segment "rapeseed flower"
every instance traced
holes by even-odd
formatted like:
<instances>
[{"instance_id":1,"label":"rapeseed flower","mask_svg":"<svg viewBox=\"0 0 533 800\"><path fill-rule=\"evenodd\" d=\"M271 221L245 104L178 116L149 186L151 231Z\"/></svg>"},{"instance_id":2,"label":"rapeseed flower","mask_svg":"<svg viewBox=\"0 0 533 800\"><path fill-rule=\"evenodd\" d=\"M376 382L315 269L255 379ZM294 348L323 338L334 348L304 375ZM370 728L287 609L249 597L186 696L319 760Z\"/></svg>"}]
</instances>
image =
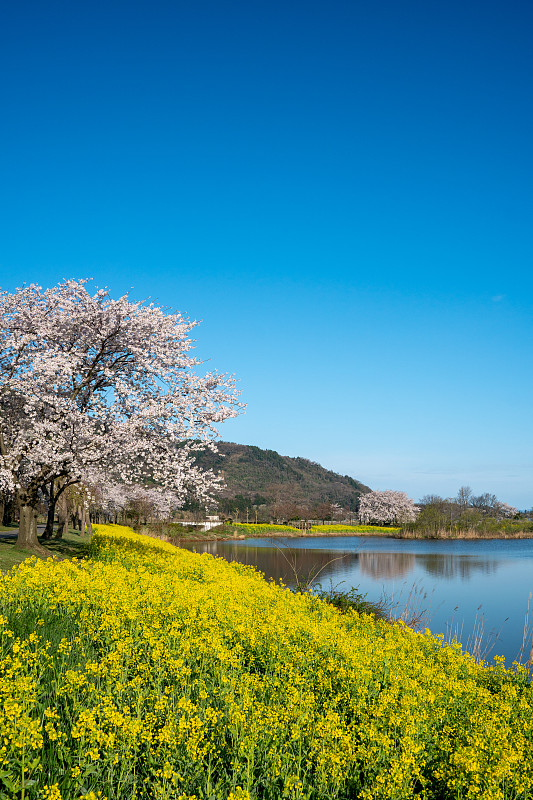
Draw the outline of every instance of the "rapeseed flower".
<instances>
[{"instance_id":1,"label":"rapeseed flower","mask_svg":"<svg viewBox=\"0 0 533 800\"><path fill-rule=\"evenodd\" d=\"M526 670L517 666L507 671L500 660L479 667L469 656L431 636L353 612L342 615L321 600L276 586L250 567L184 551L119 526L96 526L89 561L27 561L0 579L0 697L0 797L24 797L28 800L125 800L147 798L170 800L349 800L377 800L485 798L492 800L526 800L533 796L533 697Z\"/></svg>"}]
</instances>

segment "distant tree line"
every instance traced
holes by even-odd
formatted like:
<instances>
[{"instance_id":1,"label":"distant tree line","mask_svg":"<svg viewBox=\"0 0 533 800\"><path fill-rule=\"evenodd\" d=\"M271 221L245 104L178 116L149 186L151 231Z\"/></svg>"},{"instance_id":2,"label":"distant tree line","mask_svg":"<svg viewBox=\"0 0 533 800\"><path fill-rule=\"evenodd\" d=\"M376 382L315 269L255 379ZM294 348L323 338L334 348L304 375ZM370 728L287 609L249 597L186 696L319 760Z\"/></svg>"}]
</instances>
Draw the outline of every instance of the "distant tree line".
<instances>
[{"instance_id":1,"label":"distant tree line","mask_svg":"<svg viewBox=\"0 0 533 800\"><path fill-rule=\"evenodd\" d=\"M315 503L307 503L283 500L282 496L267 498L258 493L248 495L238 494L233 497L221 498L218 503L218 511L223 518L247 522L286 522L296 523L310 521L350 521L355 523L398 526L407 532L415 532L428 536L465 531L482 533L487 532L528 530L530 525L527 514L500 500L492 493L474 495L470 487L464 486L459 489L457 497L443 498L437 495L426 495L417 504L403 492L389 490L368 492L361 495L357 512L344 508L338 503L327 501Z\"/></svg>"},{"instance_id":2,"label":"distant tree line","mask_svg":"<svg viewBox=\"0 0 533 800\"><path fill-rule=\"evenodd\" d=\"M339 503L326 500L320 502L308 503L286 500L282 497L267 499L258 494L247 496L239 494L232 498L219 499L218 508L222 516L236 520L254 522L293 522L320 521L324 522L349 521L356 524L399 525L415 519L418 510L413 501L403 492L389 490L387 491L370 491L362 494L359 500L359 508L355 511L344 507Z\"/></svg>"},{"instance_id":3,"label":"distant tree line","mask_svg":"<svg viewBox=\"0 0 533 800\"><path fill-rule=\"evenodd\" d=\"M475 496L469 486L464 486L459 489L457 496L450 498L444 498L432 494L424 496L418 503L420 510L415 519L405 524L404 528L409 531L431 536L446 532L472 531L482 533L508 529L512 531L528 527L527 515L519 512L515 507L499 500L494 494L486 493Z\"/></svg>"},{"instance_id":4,"label":"distant tree line","mask_svg":"<svg viewBox=\"0 0 533 800\"><path fill-rule=\"evenodd\" d=\"M285 500L281 497L266 497L258 493L248 495L238 494L232 497L219 498L217 505L218 512L222 518L243 522L256 522L261 523L278 522L283 523L313 520L330 521L344 519L351 517L356 518L356 514L342 507L339 503L328 501L306 503L289 500Z\"/></svg>"}]
</instances>

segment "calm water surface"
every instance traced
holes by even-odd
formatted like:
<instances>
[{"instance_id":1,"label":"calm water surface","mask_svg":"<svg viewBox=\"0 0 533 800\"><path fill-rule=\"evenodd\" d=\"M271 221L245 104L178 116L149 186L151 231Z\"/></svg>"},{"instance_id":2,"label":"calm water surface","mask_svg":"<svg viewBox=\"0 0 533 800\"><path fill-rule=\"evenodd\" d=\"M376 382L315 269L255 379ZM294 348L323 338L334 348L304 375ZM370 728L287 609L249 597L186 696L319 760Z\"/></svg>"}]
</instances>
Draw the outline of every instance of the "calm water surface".
<instances>
[{"instance_id":1,"label":"calm water surface","mask_svg":"<svg viewBox=\"0 0 533 800\"><path fill-rule=\"evenodd\" d=\"M414 612L423 612L422 628L429 627L433 634L443 633L448 640L456 636L466 649L475 650L473 642L483 633L484 657L490 660L495 655L504 655L508 666L518 656L522 646L528 597L533 590L533 540L422 541L385 538L339 536L292 539L252 539L227 542L191 543L187 548L255 566L269 578L281 579L288 585L295 584L294 568L302 583L313 570L322 569L317 579L325 589L335 585L344 590L355 587L370 600L385 598L395 606L399 615L408 604ZM531 639L530 632L524 660L528 658ZM532 599L530 621L533 629L533 603Z\"/></svg>"}]
</instances>

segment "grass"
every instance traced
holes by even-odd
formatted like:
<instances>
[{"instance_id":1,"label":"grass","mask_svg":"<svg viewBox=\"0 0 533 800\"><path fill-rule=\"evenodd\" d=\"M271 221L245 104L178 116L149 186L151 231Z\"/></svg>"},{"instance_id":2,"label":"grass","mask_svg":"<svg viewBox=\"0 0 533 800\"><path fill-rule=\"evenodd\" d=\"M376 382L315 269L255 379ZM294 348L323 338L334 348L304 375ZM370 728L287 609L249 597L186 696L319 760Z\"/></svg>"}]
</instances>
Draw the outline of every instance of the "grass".
<instances>
[{"instance_id":1,"label":"grass","mask_svg":"<svg viewBox=\"0 0 533 800\"><path fill-rule=\"evenodd\" d=\"M335 607L341 614L345 614L350 610L354 611L360 614L368 614L373 616L377 619L387 619L387 615L384 603L373 602L366 600L367 595L359 592L358 587L354 587L348 590L344 590L332 585L328 589L324 589L320 583L312 585L311 592L312 594L325 602Z\"/></svg>"},{"instance_id":2,"label":"grass","mask_svg":"<svg viewBox=\"0 0 533 800\"><path fill-rule=\"evenodd\" d=\"M202 532L198 527L176 524L152 524L142 525L137 528L138 532L157 536L177 545L182 541L205 541L222 540L240 537L244 538L303 537L336 536L346 535L359 536L386 536L404 539L434 538L439 539L486 539L529 538L533 537L533 523L507 524L485 530L463 529L444 529L430 532L417 530L415 526L396 527L390 526L366 525L332 524L317 525L304 529L291 525L284 525L261 523L244 523L234 522L230 524L223 524Z\"/></svg>"},{"instance_id":3,"label":"grass","mask_svg":"<svg viewBox=\"0 0 533 800\"><path fill-rule=\"evenodd\" d=\"M269 536L289 534L301 534L302 532L299 528L289 525L258 523L234 523L227 525L225 523L224 527L233 532L239 533L251 536Z\"/></svg>"},{"instance_id":4,"label":"grass","mask_svg":"<svg viewBox=\"0 0 533 800\"><path fill-rule=\"evenodd\" d=\"M230 526L222 525L203 531L197 526L175 523L149 523L134 526L134 530L141 535L146 535L155 537L161 540L179 547L182 542L222 541L232 538L244 537L242 531L238 531Z\"/></svg>"},{"instance_id":5,"label":"grass","mask_svg":"<svg viewBox=\"0 0 533 800\"><path fill-rule=\"evenodd\" d=\"M58 558L82 558L87 555L90 538L88 535L82 537L79 531L70 528L68 534L61 539L42 542L51 555ZM16 533L17 529L12 527L0 531L0 572L4 572L21 563L35 554L30 551L20 549L16 547L16 538L2 536L3 533Z\"/></svg>"},{"instance_id":6,"label":"grass","mask_svg":"<svg viewBox=\"0 0 533 800\"><path fill-rule=\"evenodd\" d=\"M499 519L487 517L483 517L473 524L467 519L459 519L452 524L442 518L437 521L429 521L422 513L417 521L404 525L401 534L402 538L460 539L496 539L533 538L533 520L525 519Z\"/></svg>"},{"instance_id":7,"label":"grass","mask_svg":"<svg viewBox=\"0 0 533 800\"><path fill-rule=\"evenodd\" d=\"M80 530L69 529L68 533L60 539L52 539L41 543L50 551L52 555L61 558L83 558L88 556L90 544L90 536L86 534L82 536Z\"/></svg>"},{"instance_id":8,"label":"grass","mask_svg":"<svg viewBox=\"0 0 533 800\"><path fill-rule=\"evenodd\" d=\"M290 525L262 523L246 523L234 522L230 524L225 523L206 531L201 531L197 527L172 523L163 525L144 525L139 527L139 532L158 535L173 543L177 544L181 541L194 541L223 540L240 536L245 538L254 537L296 537L346 534L351 535L384 535L395 536L401 528L366 525L340 525L336 524L315 526L305 529Z\"/></svg>"},{"instance_id":9,"label":"grass","mask_svg":"<svg viewBox=\"0 0 533 800\"><path fill-rule=\"evenodd\" d=\"M506 525L494 526L478 529L453 527L450 531L450 528L443 528L427 530L414 528L414 526L406 527L398 534L399 538L408 539L433 539L456 540L522 539L533 538L533 526L529 523L512 526Z\"/></svg>"},{"instance_id":10,"label":"grass","mask_svg":"<svg viewBox=\"0 0 533 800\"><path fill-rule=\"evenodd\" d=\"M318 525L305 529L289 525L268 524L260 523L233 523L229 525L224 525L225 529L254 537L261 536L313 536L346 534L357 535L371 534L395 536L401 528L370 525L329 524Z\"/></svg>"},{"instance_id":11,"label":"grass","mask_svg":"<svg viewBox=\"0 0 533 800\"><path fill-rule=\"evenodd\" d=\"M399 527L370 525L329 524L314 526L310 529L314 534L336 534L340 533L363 534L383 534L391 536L396 534L400 529Z\"/></svg>"}]
</instances>

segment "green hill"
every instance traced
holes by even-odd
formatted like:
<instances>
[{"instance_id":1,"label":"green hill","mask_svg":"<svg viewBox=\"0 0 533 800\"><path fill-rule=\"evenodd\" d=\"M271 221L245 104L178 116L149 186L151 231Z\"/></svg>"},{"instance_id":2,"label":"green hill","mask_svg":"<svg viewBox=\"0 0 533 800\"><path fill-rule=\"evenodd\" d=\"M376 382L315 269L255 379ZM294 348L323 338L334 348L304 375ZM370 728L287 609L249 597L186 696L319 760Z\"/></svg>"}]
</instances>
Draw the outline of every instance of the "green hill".
<instances>
[{"instance_id":1,"label":"green hill","mask_svg":"<svg viewBox=\"0 0 533 800\"><path fill-rule=\"evenodd\" d=\"M283 456L275 451L262 449L255 446L218 442L218 455L206 452L197 460L203 468L210 468L222 473L226 485L219 504L221 510L230 513L236 508L242 510L253 505L271 507L275 505L288 504L305 506L310 509L324 503L337 503L346 510L356 511L360 494L370 491L369 487L350 477L340 475L304 458Z\"/></svg>"}]
</instances>

